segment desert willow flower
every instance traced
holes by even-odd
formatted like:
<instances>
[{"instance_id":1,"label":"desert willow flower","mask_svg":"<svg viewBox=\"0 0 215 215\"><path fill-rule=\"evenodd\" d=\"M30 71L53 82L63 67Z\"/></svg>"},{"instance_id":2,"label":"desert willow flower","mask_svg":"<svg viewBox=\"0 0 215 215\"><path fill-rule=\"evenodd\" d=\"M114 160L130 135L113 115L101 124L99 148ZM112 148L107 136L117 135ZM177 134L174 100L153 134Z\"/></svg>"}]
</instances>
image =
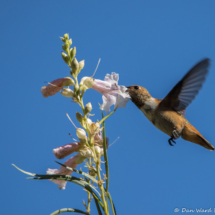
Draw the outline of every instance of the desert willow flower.
<instances>
[{"instance_id":1,"label":"desert willow flower","mask_svg":"<svg viewBox=\"0 0 215 215\"><path fill-rule=\"evenodd\" d=\"M82 78L81 83L86 89L91 88L103 94L102 98L103 100L103 104L101 105L101 109L106 111L106 112L110 111L110 106L114 105L116 109L116 107L122 108L120 107L125 107L130 98L129 94L125 91L128 89L124 86L122 86L118 85L119 75L119 74L112 72L111 74L107 74L105 77L104 81L98 79L94 79L91 77L86 77Z\"/></svg>"}]
</instances>

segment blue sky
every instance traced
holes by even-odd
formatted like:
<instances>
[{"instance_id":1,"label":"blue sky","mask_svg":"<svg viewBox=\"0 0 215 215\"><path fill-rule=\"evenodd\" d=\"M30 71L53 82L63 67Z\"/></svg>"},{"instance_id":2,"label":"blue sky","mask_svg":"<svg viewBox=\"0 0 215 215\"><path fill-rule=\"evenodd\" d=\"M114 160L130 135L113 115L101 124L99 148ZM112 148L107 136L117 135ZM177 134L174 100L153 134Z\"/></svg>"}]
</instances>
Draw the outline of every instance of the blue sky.
<instances>
[{"instance_id":1,"label":"blue sky","mask_svg":"<svg viewBox=\"0 0 215 215\"><path fill-rule=\"evenodd\" d=\"M73 41L73 45L77 47L77 57L79 61L85 58L85 66L80 76L92 76L99 58L101 62L94 78L103 79L107 73L116 72L120 75L119 84L127 86L137 84L147 88L151 95L157 98L163 98L191 67L205 57L211 58L212 62L209 74L205 83L199 94L186 111L186 117L211 144L215 145L214 128L215 114L214 110L215 50L215 4L214 0L166 1L133 1L129 0L111 1L13 1L3 1L0 8L1 42L0 54L1 58L1 133L2 156L1 197L1 214L7 215L16 214L49 214L58 209L68 207L78 208L84 210L81 200L86 199L86 193L77 185L69 183L65 190L59 190L54 183L47 181L37 181L27 180L25 175L15 169L10 163L14 163L22 169L35 173L44 174L47 168L59 168L51 149L72 142L68 132L75 136L75 129L66 117L67 112L78 126L74 112L80 111L79 107L60 95L54 96L46 99L42 97L40 90L45 81L51 81L58 78L68 76L69 70L61 58L61 47L62 43L59 37L68 32ZM180 208L178 214L182 214L182 208L192 209L201 208L206 209L215 207L214 199L215 195L215 153L180 138L174 147L170 147L167 141L169 137L155 128L135 106L131 101L126 108L118 109L114 115L106 121L106 133L112 143L119 137L121 138L108 149L110 172L110 189L118 214L145 214L149 215L166 214L176 214L173 209ZM101 94L90 90L86 94L85 103L91 101L93 106L94 120L101 119L98 103L102 103ZM92 214L97 213L93 202Z\"/></svg>"}]
</instances>

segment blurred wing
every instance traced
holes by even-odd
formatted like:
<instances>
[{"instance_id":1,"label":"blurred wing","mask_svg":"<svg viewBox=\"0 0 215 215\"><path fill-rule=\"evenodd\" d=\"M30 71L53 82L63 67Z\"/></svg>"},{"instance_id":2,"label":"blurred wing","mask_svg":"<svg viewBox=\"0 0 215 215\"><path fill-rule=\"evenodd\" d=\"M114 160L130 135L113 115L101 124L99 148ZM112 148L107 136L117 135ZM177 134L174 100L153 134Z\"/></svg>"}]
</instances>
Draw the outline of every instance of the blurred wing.
<instances>
[{"instance_id":1,"label":"blurred wing","mask_svg":"<svg viewBox=\"0 0 215 215\"><path fill-rule=\"evenodd\" d=\"M160 104L172 109L173 109L180 114L183 114L186 108L193 100L198 93L202 85L205 80L207 73L208 75L208 70L210 63L210 59L206 58L193 67L182 79L182 80L178 82L165 98L163 100Z\"/></svg>"}]
</instances>

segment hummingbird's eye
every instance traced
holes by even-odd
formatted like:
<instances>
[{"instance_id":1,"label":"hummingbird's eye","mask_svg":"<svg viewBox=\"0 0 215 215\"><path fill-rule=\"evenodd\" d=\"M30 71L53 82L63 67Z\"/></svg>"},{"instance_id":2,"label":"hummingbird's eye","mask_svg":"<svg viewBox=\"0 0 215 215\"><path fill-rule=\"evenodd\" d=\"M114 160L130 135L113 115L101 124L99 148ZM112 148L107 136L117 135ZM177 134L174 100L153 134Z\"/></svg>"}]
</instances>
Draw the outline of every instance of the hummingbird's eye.
<instances>
[{"instance_id":1,"label":"hummingbird's eye","mask_svg":"<svg viewBox=\"0 0 215 215\"><path fill-rule=\"evenodd\" d=\"M139 89L139 86L134 86L134 89Z\"/></svg>"}]
</instances>

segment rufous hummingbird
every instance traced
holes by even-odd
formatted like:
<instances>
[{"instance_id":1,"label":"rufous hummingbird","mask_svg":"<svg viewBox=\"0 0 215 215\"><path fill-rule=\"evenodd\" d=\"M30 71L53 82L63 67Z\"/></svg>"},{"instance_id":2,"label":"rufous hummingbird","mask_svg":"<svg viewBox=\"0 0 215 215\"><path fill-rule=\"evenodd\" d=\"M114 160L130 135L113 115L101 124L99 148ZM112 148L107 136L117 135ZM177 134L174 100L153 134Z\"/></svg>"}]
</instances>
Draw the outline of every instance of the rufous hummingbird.
<instances>
[{"instance_id":1,"label":"rufous hummingbird","mask_svg":"<svg viewBox=\"0 0 215 215\"><path fill-rule=\"evenodd\" d=\"M175 143L177 142L173 141L181 136L185 140L198 144L212 151L214 150L214 147L198 132L196 128L192 126L184 116L184 112L187 107L192 101L198 93L208 73L208 69L210 65L210 59L206 58L194 66L173 88L164 99L153 98L146 89L142 87L137 85L129 86L127 90L130 96L132 101L144 114L153 125L163 132L170 136L170 138L168 141L171 146L173 146L172 142Z\"/></svg>"}]
</instances>

